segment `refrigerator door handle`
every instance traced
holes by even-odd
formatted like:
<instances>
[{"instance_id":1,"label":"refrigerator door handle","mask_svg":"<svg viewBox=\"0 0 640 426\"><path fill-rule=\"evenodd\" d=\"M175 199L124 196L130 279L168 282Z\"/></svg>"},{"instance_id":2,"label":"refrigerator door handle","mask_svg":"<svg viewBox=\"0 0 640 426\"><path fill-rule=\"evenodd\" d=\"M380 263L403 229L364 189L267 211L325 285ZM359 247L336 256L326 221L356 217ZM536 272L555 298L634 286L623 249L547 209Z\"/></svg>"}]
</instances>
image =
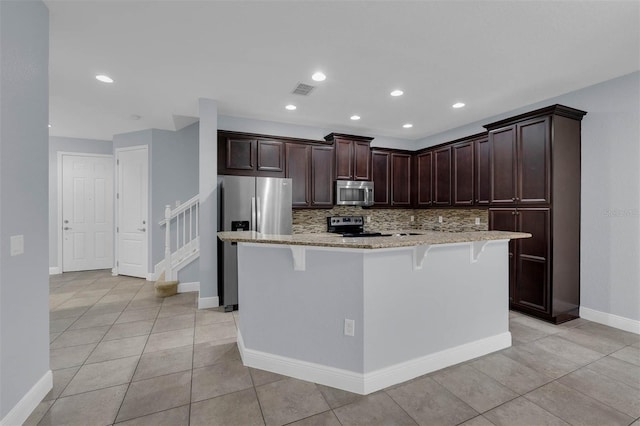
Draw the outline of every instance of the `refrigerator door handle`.
<instances>
[{"instance_id":1,"label":"refrigerator door handle","mask_svg":"<svg viewBox=\"0 0 640 426\"><path fill-rule=\"evenodd\" d=\"M255 231L256 229L257 231L256 214L256 201L255 197L251 197L251 224L250 229Z\"/></svg>"},{"instance_id":2,"label":"refrigerator door handle","mask_svg":"<svg viewBox=\"0 0 640 426\"><path fill-rule=\"evenodd\" d=\"M256 197L256 213L257 211L256 218L257 219L256 226L256 230L257 232L261 232L261 226L260 228L261 218L261 202L260 197Z\"/></svg>"}]
</instances>

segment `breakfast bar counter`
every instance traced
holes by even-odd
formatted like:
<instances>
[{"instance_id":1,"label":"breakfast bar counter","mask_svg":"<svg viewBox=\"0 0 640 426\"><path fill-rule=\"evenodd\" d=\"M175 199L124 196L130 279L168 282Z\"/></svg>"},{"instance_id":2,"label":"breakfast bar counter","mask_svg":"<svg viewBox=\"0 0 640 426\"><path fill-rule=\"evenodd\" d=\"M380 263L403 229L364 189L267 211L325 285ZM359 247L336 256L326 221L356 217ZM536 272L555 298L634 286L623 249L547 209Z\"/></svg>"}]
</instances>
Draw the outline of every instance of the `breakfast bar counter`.
<instances>
[{"instance_id":1,"label":"breakfast bar counter","mask_svg":"<svg viewBox=\"0 0 640 426\"><path fill-rule=\"evenodd\" d=\"M238 246L238 291L240 316L238 334L238 345L245 365L362 394L367 394L403 381L510 346L511 338L508 327L508 309L509 239L528 238L530 234L492 231L450 233L444 232L410 231L421 235L400 235L408 232L396 232L389 236L362 238L346 238L333 234L264 235L253 232L220 232L220 240L236 242Z\"/></svg>"}]
</instances>

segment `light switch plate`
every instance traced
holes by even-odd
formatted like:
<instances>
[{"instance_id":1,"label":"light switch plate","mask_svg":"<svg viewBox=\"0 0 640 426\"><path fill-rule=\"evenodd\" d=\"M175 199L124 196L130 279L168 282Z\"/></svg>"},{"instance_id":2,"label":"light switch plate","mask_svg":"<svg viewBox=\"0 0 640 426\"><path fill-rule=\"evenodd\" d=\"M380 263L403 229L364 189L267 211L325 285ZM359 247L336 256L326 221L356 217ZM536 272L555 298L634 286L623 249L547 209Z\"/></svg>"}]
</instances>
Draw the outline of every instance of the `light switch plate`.
<instances>
[{"instance_id":1,"label":"light switch plate","mask_svg":"<svg viewBox=\"0 0 640 426\"><path fill-rule=\"evenodd\" d=\"M347 336L354 336L355 332L355 322L354 320L345 318L344 323L344 335Z\"/></svg>"},{"instance_id":2,"label":"light switch plate","mask_svg":"<svg viewBox=\"0 0 640 426\"><path fill-rule=\"evenodd\" d=\"M476 225L480 225L481 223L480 218L478 217L475 218L475 223Z\"/></svg>"},{"instance_id":3,"label":"light switch plate","mask_svg":"<svg viewBox=\"0 0 640 426\"><path fill-rule=\"evenodd\" d=\"M10 255L13 256L20 255L24 253L24 239L23 235L17 235L15 236L11 236L10 239Z\"/></svg>"}]
</instances>

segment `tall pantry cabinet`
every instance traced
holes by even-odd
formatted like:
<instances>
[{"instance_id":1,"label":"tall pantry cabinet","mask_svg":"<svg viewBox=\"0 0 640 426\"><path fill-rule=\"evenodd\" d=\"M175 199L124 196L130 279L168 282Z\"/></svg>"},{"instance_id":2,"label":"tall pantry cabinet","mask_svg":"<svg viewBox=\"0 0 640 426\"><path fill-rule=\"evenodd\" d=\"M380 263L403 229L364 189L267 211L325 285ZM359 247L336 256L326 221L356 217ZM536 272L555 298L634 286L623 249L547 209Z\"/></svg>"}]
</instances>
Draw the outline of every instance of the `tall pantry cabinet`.
<instances>
[{"instance_id":1,"label":"tall pantry cabinet","mask_svg":"<svg viewBox=\"0 0 640 426\"><path fill-rule=\"evenodd\" d=\"M548 107L486 125L490 154L490 190L489 229L532 233L533 238L510 241L510 308L517 310L557 324L578 317L580 298L580 144L581 119L587 112L559 105Z\"/></svg>"}]
</instances>

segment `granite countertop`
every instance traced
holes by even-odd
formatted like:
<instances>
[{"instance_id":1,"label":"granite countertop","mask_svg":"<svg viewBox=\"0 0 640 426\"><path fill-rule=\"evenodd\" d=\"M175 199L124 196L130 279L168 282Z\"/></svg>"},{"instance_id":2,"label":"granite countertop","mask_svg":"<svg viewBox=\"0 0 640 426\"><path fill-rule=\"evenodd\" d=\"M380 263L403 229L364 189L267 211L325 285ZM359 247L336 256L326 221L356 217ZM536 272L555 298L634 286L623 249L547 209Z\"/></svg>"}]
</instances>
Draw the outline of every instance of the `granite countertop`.
<instances>
[{"instance_id":1,"label":"granite countertop","mask_svg":"<svg viewBox=\"0 0 640 426\"><path fill-rule=\"evenodd\" d=\"M344 238L338 234L326 233L316 233L285 235L277 235L261 234L254 231L234 231L218 232L218 237L224 241L252 243L314 246L348 248L373 249L404 247L423 245L446 244L468 242L511 239L530 238L532 234L506 231L481 231L459 232L424 231L408 230L410 231L385 231L385 233L394 234L413 232L420 235L374 237Z\"/></svg>"}]
</instances>

